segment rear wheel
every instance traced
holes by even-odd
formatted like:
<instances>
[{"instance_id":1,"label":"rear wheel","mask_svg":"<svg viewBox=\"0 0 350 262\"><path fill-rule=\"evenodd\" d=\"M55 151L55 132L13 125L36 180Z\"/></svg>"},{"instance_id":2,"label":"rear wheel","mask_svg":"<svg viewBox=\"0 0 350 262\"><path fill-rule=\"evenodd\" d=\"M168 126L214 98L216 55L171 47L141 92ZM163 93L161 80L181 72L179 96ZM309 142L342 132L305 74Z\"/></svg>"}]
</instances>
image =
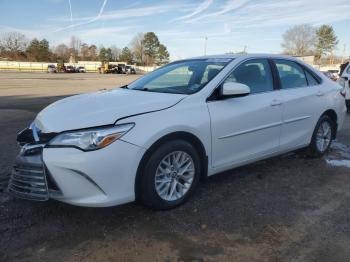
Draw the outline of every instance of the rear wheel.
<instances>
[{"instance_id":1,"label":"rear wheel","mask_svg":"<svg viewBox=\"0 0 350 262\"><path fill-rule=\"evenodd\" d=\"M150 157L144 169L141 181L141 198L143 203L155 209L168 209L173 208L184 203L189 197L192 194L198 183L200 174L200 161L199 156L195 148L189 143L183 140L174 140L161 145Z\"/></svg>"},{"instance_id":2,"label":"rear wheel","mask_svg":"<svg viewBox=\"0 0 350 262\"><path fill-rule=\"evenodd\" d=\"M323 115L319 120L314 131L311 142L309 148L310 155L315 157L319 157L325 154L328 150L331 144L332 140L334 136L335 128L335 124L333 120L327 115Z\"/></svg>"}]
</instances>

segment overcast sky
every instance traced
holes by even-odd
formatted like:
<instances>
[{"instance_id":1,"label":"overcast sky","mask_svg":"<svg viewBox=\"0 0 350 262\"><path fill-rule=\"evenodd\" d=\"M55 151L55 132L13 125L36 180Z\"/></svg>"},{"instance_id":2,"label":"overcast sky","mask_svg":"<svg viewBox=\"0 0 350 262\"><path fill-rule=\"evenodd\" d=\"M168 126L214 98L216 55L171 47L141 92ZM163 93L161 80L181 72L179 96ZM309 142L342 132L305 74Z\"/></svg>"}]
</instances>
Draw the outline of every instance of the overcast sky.
<instances>
[{"instance_id":1,"label":"overcast sky","mask_svg":"<svg viewBox=\"0 0 350 262\"><path fill-rule=\"evenodd\" d=\"M340 42L338 46L337 53L341 55L346 44L346 55L350 56L350 0L214 0L192 1L178 0L149 1L95 0L0 0L0 32L17 31L24 33L29 38L35 37L49 39L51 46L62 42L68 44L72 35L78 36L82 41L91 44L108 46L113 45L121 48L129 44L134 35L138 32L154 31L159 37L161 42L167 46L173 59L202 55L204 51L204 37L208 36L207 47L207 54L215 54L242 51L246 45L246 51L253 53L261 52L268 53L277 53L281 52L282 35L285 30L294 25L308 23L316 26L324 23L333 25Z\"/></svg>"}]
</instances>

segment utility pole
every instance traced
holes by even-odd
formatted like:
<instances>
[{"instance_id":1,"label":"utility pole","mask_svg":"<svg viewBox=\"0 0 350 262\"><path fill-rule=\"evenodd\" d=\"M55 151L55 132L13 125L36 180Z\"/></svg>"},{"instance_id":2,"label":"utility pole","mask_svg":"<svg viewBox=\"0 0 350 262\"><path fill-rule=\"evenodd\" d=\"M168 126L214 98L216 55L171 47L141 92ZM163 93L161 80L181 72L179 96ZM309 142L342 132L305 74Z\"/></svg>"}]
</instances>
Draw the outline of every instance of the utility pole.
<instances>
[{"instance_id":1,"label":"utility pole","mask_svg":"<svg viewBox=\"0 0 350 262\"><path fill-rule=\"evenodd\" d=\"M247 53L246 52L247 46L245 45L243 50L243 54Z\"/></svg>"},{"instance_id":2,"label":"utility pole","mask_svg":"<svg viewBox=\"0 0 350 262\"><path fill-rule=\"evenodd\" d=\"M206 35L204 38L205 42L204 40L204 56L206 56L207 48L207 42L208 38Z\"/></svg>"}]
</instances>

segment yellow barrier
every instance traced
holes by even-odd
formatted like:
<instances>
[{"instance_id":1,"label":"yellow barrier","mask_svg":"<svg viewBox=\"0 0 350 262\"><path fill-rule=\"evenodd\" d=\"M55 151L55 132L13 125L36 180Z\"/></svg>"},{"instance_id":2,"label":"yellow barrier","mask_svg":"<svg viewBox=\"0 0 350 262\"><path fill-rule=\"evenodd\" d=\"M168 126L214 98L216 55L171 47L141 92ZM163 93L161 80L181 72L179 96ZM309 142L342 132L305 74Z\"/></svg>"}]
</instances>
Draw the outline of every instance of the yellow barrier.
<instances>
[{"instance_id":1,"label":"yellow barrier","mask_svg":"<svg viewBox=\"0 0 350 262\"><path fill-rule=\"evenodd\" d=\"M47 68L31 67L24 67L8 66L0 66L0 70L10 70L27 71L47 71Z\"/></svg>"}]
</instances>

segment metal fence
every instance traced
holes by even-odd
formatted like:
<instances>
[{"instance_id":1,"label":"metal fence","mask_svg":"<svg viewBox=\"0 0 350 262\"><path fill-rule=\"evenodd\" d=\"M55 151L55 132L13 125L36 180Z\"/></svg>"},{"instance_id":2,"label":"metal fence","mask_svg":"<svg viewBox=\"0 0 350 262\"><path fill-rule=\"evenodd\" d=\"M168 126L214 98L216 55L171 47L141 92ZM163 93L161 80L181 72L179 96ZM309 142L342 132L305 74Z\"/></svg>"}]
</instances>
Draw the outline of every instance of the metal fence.
<instances>
[{"instance_id":1,"label":"metal fence","mask_svg":"<svg viewBox=\"0 0 350 262\"><path fill-rule=\"evenodd\" d=\"M13 71L36 72L45 72L47 71L48 65L53 65L57 66L57 63L50 63L32 62L28 62L6 61L0 61L0 71ZM73 67L81 66L85 67L86 71L89 72L98 72L98 68L101 66L101 62L95 61L80 61L77 63L65 63L65 66L75 66ZM142 72L150 72L159 67L155 66L134 66L137 71ZM112 62L109 64L114 64L123 63L125 62Z\"/></svg>"}]
</instances>

